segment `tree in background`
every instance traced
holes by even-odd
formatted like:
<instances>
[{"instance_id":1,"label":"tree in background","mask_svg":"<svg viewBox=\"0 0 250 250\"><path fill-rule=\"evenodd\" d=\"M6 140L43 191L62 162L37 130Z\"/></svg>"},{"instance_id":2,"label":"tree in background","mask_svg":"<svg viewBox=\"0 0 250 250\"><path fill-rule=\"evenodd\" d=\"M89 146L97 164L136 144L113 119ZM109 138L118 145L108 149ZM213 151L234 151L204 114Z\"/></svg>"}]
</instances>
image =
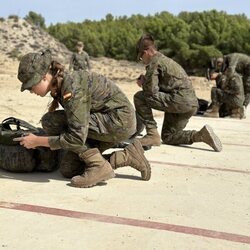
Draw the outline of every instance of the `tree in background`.
<instances>
[{"instance_id":1,"label":"tree in background","mask_svg":"<svg viewBox=\"0 0 250 250\"><path fill-rule=\"evenodd\" d=\"M46 29L45 20L42 16L42 15L36 13L32 11L31 11L27 14L29 15L26 15L24 19L30 23L34 25L43 29Z\"/></svg>"},{"instance_id":2,"label":"tree in background","mask_svg":"<svg viewBox=\"0 0 250 250\"><path fill-rule=\"evenodd\" d=\"M70 22L62 24L51 25L46 29L50 34L66 45L73 52L76 41L80 40L84 42L86 51L92 56L104 56L118 59L135 60L135 45L140 36L144 33L149 33L153 35L160 51L178 62L190 73L199 75L203 75L208 64L211 58L234 52L238 52L250 54L250 20L244 15L230 15L221 11L211 10L213 11L195 12L181 12L177 17L165 11L147 16L138 15L115 17L109 14L103 19L99 21L94 21L86 20L80 23L76 23Z\"/></svg>"}]
</instances>

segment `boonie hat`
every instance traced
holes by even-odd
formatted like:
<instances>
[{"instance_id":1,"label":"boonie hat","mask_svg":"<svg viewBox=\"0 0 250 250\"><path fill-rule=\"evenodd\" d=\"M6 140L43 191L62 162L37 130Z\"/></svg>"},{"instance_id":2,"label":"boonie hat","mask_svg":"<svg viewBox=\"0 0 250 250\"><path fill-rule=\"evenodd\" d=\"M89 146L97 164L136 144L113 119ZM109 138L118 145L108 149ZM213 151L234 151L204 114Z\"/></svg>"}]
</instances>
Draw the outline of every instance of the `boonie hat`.
<instances>
[{"instance_id":1,"label":"boonie hat","mask_svg":"<svg viewBox=\"0 0 250 250\"><path fill-rule=\"evenodd\" d=\"M22 82L21 91L27 90L31 89L33 85L35 85L41 81L43 77L49 70L50 65L52 61L51 51L48 49L41 53L29 53L23 56L19 64L18 73L18 79Z\"/></svg>"}]
</instances>

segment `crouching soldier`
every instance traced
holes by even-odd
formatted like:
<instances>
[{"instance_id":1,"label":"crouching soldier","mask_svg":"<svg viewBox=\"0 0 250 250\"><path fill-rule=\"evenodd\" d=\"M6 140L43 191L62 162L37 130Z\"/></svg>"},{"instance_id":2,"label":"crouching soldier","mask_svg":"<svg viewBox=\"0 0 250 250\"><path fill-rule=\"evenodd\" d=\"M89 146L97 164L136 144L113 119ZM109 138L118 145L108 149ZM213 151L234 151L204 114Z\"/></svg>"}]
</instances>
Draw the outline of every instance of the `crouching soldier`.
<instances>
[{"instance_id":1,"label":"crouching soldier","mask_svg":"<svg viewBox=\"0 0 250 250\"><path fill-rule=\"evenodd\" d=\"M42 53L29 53L22 57L19 65L18 74L18 79L22 82L21 91L27 90L40 96L44 97L49 91L53 99L48 112L42 118L42 125L47 134L46 136L38 136L31 134L20 139L20 144L27 148L34 148L40 146L50 147L52 150L63 149L64 153L62 157L60 170L65 177L71 178L71 185L78 187L90 187L95 185L104 180L107 180L115 176L113 169L126 166L130 166L141 172L142 180L149 180L151 175L151 169L149 163L145 157L143 148L137 139L123 150L114 152L105 159L101 153L120 142L129 138L135 133L136 127L136 121L134 108L125 95L115 84L101 75L81 70L69 73L64 71L64 67L57 62L52 60L50 51L47 50ZM63 110L56 110L60 104Z\"/></svg>"},{"instance_id":2,"label":"crouching soldier","mask_svg":"<svg viewBox=\"0 0 250 250\"><path fill-rule=\"evenodd\" d=\"M222 145L220 140L211 127L206 124L200 131L192 130L184 130L190 119L197 111L198 103L192 84L186 73L182 67L170 58L165 56L157 50L156 45L152 36L148 34L144 34L138 41L136 46L137 58L141 60L146 67L146 74L141 76L137 81L137 84L143 89L134 95L134 103L137 114L144 125L146 129L146 135L140 139L142 146L158 146L162 143L171 145L190 144L198 142L203 142L207 144L217 152L222 151ZM152 110L154 109L164 112L164 117L161 135L159 135L157 128L157 123L154 118Z\"/></svg>"},{"instance_id":3,"label":"crouching soldier","mask_svg":"<svg viewBox=\"0 0 250 250\"><path fill-rule=\"evenodd\" d=\"M223 73L217 73L215 72L210 75L210 79L216 81L216 87L211 88L211 98L212 102L209 109L204 113L204 117L228 117L240 119L244 117L243 105L245 97L244 96L244 89L242 79L240 75L235 72L233 73L227 74L227 72Z\"/></svg>"},{"instance_id":4,"label":"crouching soldier","mask_svg":"<svg viewBox=\"0 0 250 250\"><path fill-rule=\"evenodd\" d=\"M244 92L243 113L244 111L243 118L247 117L246 116L246 110L248 105L250 101L250 58L248 55L240 53L231 53L219 58L215 58L211 59L211 63L210 67L216 72L223 73L223 75L226 71L226 73L228 77L233 77L235 73L238 73L242 79L242 83L244 87Z\"/></svg>"}]
</instances>

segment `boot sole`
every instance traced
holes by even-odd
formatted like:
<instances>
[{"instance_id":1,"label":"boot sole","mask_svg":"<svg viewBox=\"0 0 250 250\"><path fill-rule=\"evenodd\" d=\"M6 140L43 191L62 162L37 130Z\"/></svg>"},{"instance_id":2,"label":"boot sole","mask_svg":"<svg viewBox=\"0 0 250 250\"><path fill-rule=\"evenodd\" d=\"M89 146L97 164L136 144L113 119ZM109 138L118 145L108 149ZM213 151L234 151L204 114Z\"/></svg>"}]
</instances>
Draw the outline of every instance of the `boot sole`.
<instances>
[{"instance_id":1,"label":"boot sole","mask_svg":"<svg viewBox=\"0 0 250 250\"><path fill-rule=\"evenodd\" d=\"M213 130L209 125L205 125L205 127L204 128L207 133L206 140L207 138L209 142L208 144L217 152L223 151L222 150L222 144L220 140L216 134L215 134Z\"/></svg>"},{"instance_id":2,"label":"boot sole","mask_svg":"<svg viewBox=\"0 0 250 250\"><path fill-rule=\"evenodd\" d=\"M203 117L212 118L219 118L219 114L206 113L206 111L203 115Z\"/></svg>"},{"instance_id":3,"label":"boot sole","mask_svg":"<svg viewBox=\"0 0 250 250\"><path fill-rule=\"evenodd\" d=\"M114 171L111 171L111 172L107 174L102 176L100 179L101 180L99 180L94 183L92 183L88 185L83 185L79 186L73 183L72 182L71 180L71 185L75 187L82 188L87 188L92 187L96 185L101 182L106 181L110 179L115 177L115 175Z\"/></svg>"},{"instance_id":4,"label":"boot sole","mask_svg":"<svg viewBox=\"0 0 250 250\"><path fill-rule=\"evenodd\" d=\"M146 142L144 145L143 140L143 138L139 138L138 140L139 140L142 146L142 147L146 147L159 146L161 145L161 142L157 143L146 144Z\"/></svg>"},{"instance_id":5,"label":"boot sole","mask_svg":"<svg viewBox=\"0 0 250 250\"><path fill-rule=\"evenodd\" d=\"M146 158L144 154L144 151L142 146L139 140L135 140L134 143L136 147L137 151L140 156L141 160L145 163L146 167L146 170L142 172L141 171L141 176L143 180L147 181L150 180L151 176L151 168L150 164Z\"/></svg>"}]
</instances>

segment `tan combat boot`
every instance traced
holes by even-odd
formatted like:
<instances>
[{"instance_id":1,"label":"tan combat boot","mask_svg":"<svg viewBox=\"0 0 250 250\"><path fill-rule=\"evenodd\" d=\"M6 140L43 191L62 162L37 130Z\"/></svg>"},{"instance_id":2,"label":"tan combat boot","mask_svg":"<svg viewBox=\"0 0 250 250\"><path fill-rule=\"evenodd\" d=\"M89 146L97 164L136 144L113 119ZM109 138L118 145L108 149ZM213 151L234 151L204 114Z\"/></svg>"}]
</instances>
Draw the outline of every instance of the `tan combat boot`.
<instances>
[{"instance_id":1,"label":"tan combat boot","mask_svg":"<svg viewBox=\"0 0 250 250\"><path fill-rule=\"evenodd\" d=\"M231 113L230 118L238 119L242 119L244 115L243 114L240 108L235 108L237 109L232 109Z\"/></svg>"},{"instance_id":2,"label":"tan combat boot","mask_svg":"<svg viewBox=\"0 0 250 250\"><path fill-rule=\"evenodd\" d=\"M79 153L80 160L81 159L85 162L87 167L84 173L81 175L76 176L71 179L71 184L76 187L79 187L84 188L93 186L100 182L107 180L114 177L115 175L113 170L111 166L108 161L104 159L100 152L97 148L92 148L80 154Z\"/></svg>"},{"instance_id":3,"label":"tan combat boot","mask_svg":"<svg viewBox=\"0 0 250 250\"><path fill-rule=\"evenodd\" d=\"M133 143L128 145L125 149L120 151L116 151L111 154L110 161L111 166L115 169L126 166L130 166L135 169L141 172L141 175L142 179L147 181L150 179L151 175L151 169L150 165L148 161L144 155L144 151L140 142L137 138Z\"/></svg>"},{"instance_id":4,"label":"tan combat boot","mask_svg":"<svg viewBox=\"0 0 250 250\"><path fill-rule=\"evenodd\" d=\"M139 139L141 143L142 146L160 146L161 144L161 138L158 132L157 128L146 128L147 134L143 137Z\"/></svg>"},{"instance_id":5,"label":"tan combat boot","mask_svg":"<svg viewBox=\"0 0 250 250\"><path fill-rule=\"evenodd\" d=\"M212 105L211 109L208 109L203 115L204 117L219 118L219 107L215 105Z\"/></svg>"},{"instance_id":6,"label":"tan combat boot","mask_svg":"<svg viewBox=\"0 0 250 250\"><path fill-rule=\"evenodd\" d=\"M200 131L194 133L193 138L193 142L203 142L207 144L211 147L217 152L220 152L222 149L222 145L220 140L216 134L215 134L213 130L209 125L205 125Z\"/></svg>"}]
</instances>

